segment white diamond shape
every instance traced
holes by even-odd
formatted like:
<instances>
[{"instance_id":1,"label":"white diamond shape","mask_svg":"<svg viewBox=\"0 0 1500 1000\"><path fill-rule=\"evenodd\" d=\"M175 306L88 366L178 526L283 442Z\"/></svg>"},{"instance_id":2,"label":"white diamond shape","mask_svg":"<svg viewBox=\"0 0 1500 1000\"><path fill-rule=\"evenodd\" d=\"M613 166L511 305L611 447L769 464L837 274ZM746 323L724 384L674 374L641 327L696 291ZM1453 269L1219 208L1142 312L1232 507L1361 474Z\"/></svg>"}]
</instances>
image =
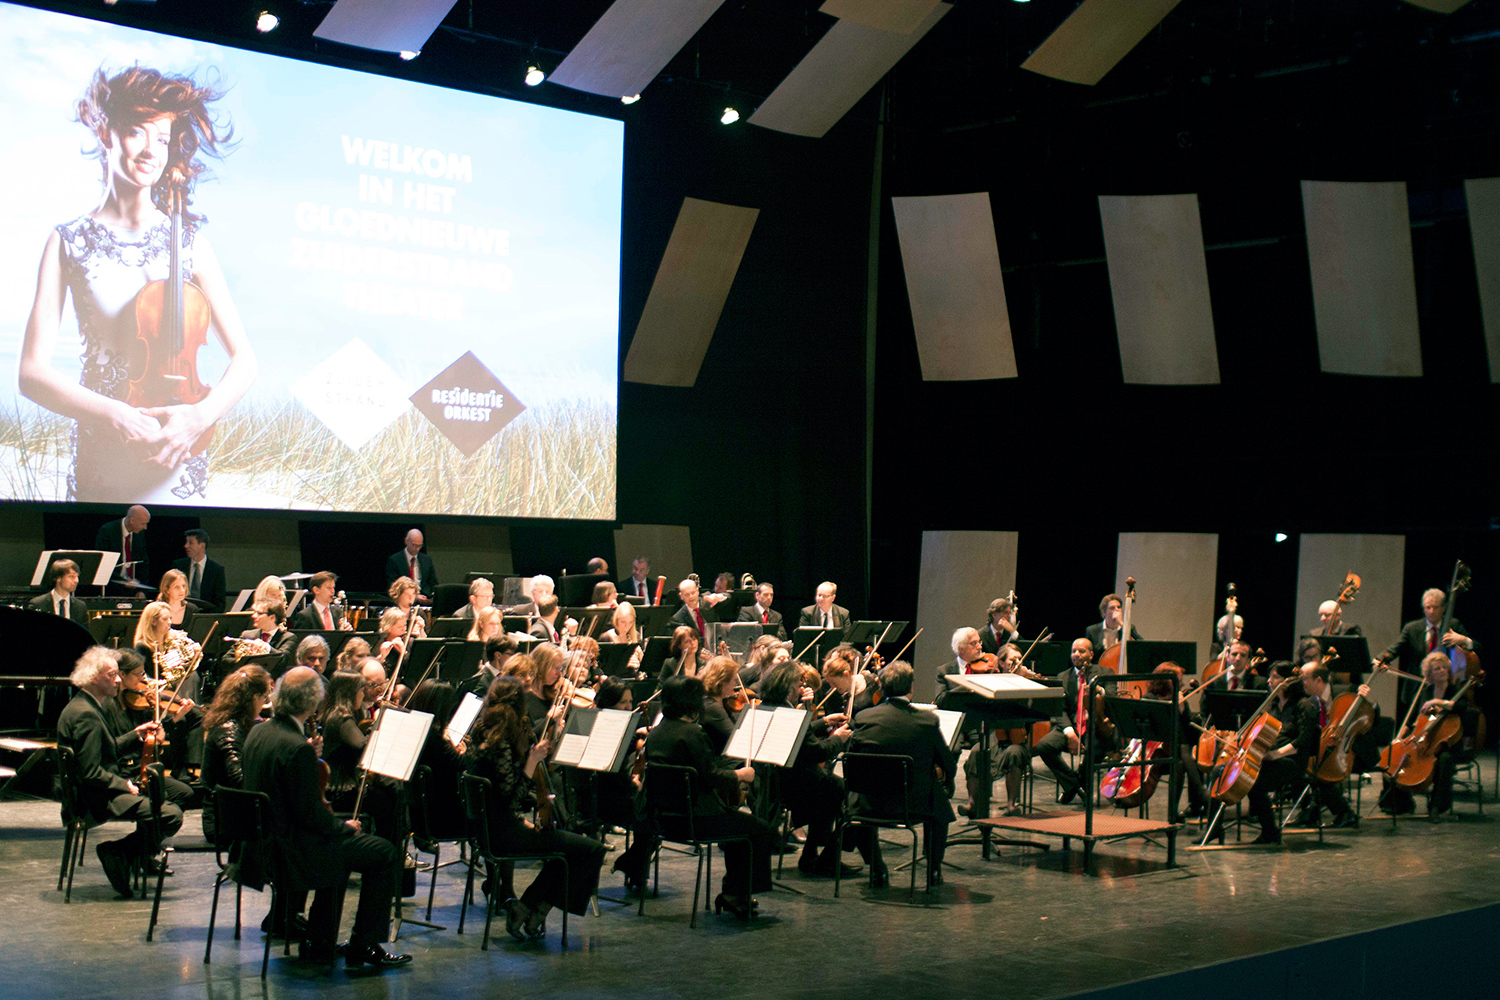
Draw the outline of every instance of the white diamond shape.
<instances>
[{"instance_id":1,"label":"white diamond shape","mask_svg":"<svg viewBox=\"0 0 1500 1000\"><path fill-rule=\"evenodd\" d=\"M409 399L412 391L360 338L354 338L292 385L292 394L350 449L357 450L397 419L411 406Z\"/></svg>"}]
</instances>

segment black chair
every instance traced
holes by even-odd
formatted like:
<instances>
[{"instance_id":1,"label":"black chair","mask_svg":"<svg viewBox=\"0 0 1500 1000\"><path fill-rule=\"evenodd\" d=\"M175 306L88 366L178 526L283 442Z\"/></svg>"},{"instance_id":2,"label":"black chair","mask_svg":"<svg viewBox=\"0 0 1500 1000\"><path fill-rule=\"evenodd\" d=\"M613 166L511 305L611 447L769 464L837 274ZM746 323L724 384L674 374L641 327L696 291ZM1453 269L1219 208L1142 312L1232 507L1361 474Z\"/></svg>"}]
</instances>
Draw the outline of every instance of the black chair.
<instances>
[{"instance_id":1,"label":"black chair","mask_svg":"<svg viewBox=\"0 0 1500 1000\"><path fill-rule=\"evenodd\" d=\"M713 847L742 841L748 850L752 849L750 837L744 833L706 836L699 833L694 809L697 773L694 768L658 763L647 763L645 786L648 818L659 836L653 855L656 882L659 886L659 858L662 840L689 845L696 856L694 889L689 927L696 928L696 904L705 879L705 868L711 883L711 856ZM747 864L745 900L752 898L752 865ZM645 893L641 893L638 915L644 915ZM704 892L705 909L709 908L709 895Z\"/></svg>"},{"instance_id":2,"label":"black chair","mask_svg":"<svg viewBox=\"0 0 1500 1000\"><path fill-rule=\"evenodd\" d=\"M151 770L154 780L147 780L145 789L151 808L149 827L151 843L160 843L162 839L160 827L162 809L165 802L164 782L160 779L164 773L160 764L151 765ZM146 939L148 943L153 940L154 928L158 920L159 910L165 875L173 848L169 846L163 846L157 872L153 903ZM146 867L142 864L142 888L144 892L144 879L147 873Z\"/></svg>"},{"instance_id":3,"label":"black chair","mask_svg":"<svg viewBox=\"0 0 1500 1000\"><path fill-rule=\"evenodd\" d=\"M914 900L919 845L924 817L912 813L910 798L910 775L914 762L910 756L860 753L847 753L842 756L845 788L851 794L840 814L835 835L835 844L842 844L844 826L850 825L873 827L872 836L877 838L879 829L905 829L912 837L911 877L910 896ZM890 814L861 811L852 804L855 796L890 798L893 788L906 790L901 797L899 810ZM835 869L835 897L840 896L841 866ZM871 864L871 881L878 869ZM930 883L926 891L932 892Z\"/></svg>"},{"instance_id":4,"label":"black chair","mask_svg":"<svg viewBox=\"0 0 1500 1000\"><path fill-rule=\"evenodd\" d=\"M467 839L466 830L457 827L449 828L443 819L445 814L432 808L435 798L447 794L458 795L458 789L435 789L431 767L418 764L409 787L412 797L410 816L413 833L412 841L418 852L432 855L431 878L425 918L430 921L434 900L436 876L440 868L468 862L463 853L463 846ZM455 842L460 845L460 858L446 862L441 861L441 842Z\"/></svg>"},{"instance_id":5,"label":"black chair","mask_svg":"<svg viewBox=\"0 0 1500 1000\"><path fill-rule=\"evenodd\" d=\"M557 860L562 864L564 875L564 896L567 896L570 875L565 855L559 852L531 854L494 851L488 809L491 782L486 778L465 773L460 780L468 826L467 837L472 858L482 857L493 881L502 865L525 861L538 861L545 865L548 861ZM491 890L487 895L485 928L481 948L487 951L497 896L497 885L492 881ZM462 935L467 910L473 891L474 867L471 862L460 907L460 919L457 932ZM565 950L567 946L568 912L566 906L558 908L562 911L561 943Z\"/></svg>"},{"instance_id":6,"label":"black chair","mask_svg":"<svg viewBox=\"0 0 1500 1000\"><path fill-rule=\"evenodd\" d=\"M218 870L214 880L212 901L204 957L204 964L210 963L220 891L223 884L235 878L235 864L245 849L262 850L266 840L264 819L270 801L266 794L220 786L212 791L215 820L215 853ZM242 927L241 910L243 886L236 880L235 926L234 939L241 939ZM270 933L266 937L266 956L263 960L262 977L268 960ZM275 889L273 884L272 913L275 907Z\"/></svg>"},{"instance_id":7,"label":"black chair","mask_svg":"<svg viewBox=\"0 0 1500 1000\"><path fill-rule=\"evenodd\" d=\"M102 824L91 819L82 791L82 780L75 755L71 748L59 745L54 748L57 776L57 790L61 808L61 817L64 828L64 846L57 887L59 891L65 891L65 903L70 903L74 873L84 857L88 830ZM103 822L119 822L120 820L107 819Z\"/></svg>"}]
</instances>

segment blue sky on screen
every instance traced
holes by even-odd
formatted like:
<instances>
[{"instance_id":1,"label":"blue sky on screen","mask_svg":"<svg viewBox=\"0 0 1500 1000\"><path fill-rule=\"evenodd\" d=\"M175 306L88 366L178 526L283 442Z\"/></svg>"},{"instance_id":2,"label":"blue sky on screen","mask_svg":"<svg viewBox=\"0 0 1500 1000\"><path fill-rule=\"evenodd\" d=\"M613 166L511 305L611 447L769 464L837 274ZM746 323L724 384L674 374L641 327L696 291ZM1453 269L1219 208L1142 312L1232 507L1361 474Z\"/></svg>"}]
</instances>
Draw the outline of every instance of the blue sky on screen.
<instances>
[{"instance_id":1,"label":"blue sky on screen","mask_svg":"<svg viewBox=\"0 0 1500 1000\"><path fill-rule=\"evenodd\" d=\"M15 359L33 296L38 259L50 228L95 208L101 191L99 164L81 153L90 141L73 110L96 68L113 72L134 63L221 82L228 94L216 107L233 125L237 145L197 187L194 207L210 219L207 228L262 368L247 401L281 401L300 374L358 336L415 389L470 349L531 407L547 401L589 400L616 403L623 124L615 121L360 73L0 4L0 108L10 155L0 159L0 224L7 235L0 249L0 364L5 372L0 402L16 400ZM363 210L475 229L484 239L508 233L508 255L428 249L305 228L324 219L348 229L397 223L353 214ZM455 288L420 280L307 269L307 261L342 261L371 247L431 254L423 266L452 270L477 260L489 286ZM373 141L390 143L400 161L409 146L431 151L427 164L444 163L443 177L427 177L348 164L348 152ZM462 314L447 318L374 314L367 305L391 294L437 295L444 309ZM78 370L78 340L69 307L55 362L65 372ZM440 185L431 204L419 209L402 205L405 183ZM392 205L360 201L361 173L391 187ZM199 361L210 383L225 361L215 345Z\"/></svg>"}]
</instances>

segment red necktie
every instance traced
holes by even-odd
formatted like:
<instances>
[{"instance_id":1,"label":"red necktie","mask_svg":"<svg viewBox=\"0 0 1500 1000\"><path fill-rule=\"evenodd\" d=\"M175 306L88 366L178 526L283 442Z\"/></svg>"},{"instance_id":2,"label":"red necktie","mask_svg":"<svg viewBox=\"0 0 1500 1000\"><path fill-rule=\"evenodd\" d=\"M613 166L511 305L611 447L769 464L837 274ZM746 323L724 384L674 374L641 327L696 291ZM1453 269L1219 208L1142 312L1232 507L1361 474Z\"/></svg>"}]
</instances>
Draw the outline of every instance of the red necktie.
<instances>
[{"instance_id":1,"label":"red necktie","mask_svg":"<svg viewBox=\"0 0 1500 1000\"><path fill-rule=\"evenodd\" d=\"M1086 735L1087 725L1087 714L1085 701L1086 691L1086 686L1080 675L1079 682L1078 704L1075 715L1078 722L1078 735L1081 737Z\"/></svg>"},{"instance_id":2,"label":"red necktie","mask_svg":"<svg viewBox=\"0 0 1500 1000\"><path fill-rule=\"evenodd\" d=\"M1436 649L1438 640L1437 629L1435 626L1429 626L1429 653Z\"/></svg>"},{"instance_id":3,"label":"red necktie","mask_svg":"<svg viewBox=\"0 0 1500 1000\"><path fill-rule=\"evenodd\" d=\"M415 557L409 559L409 577L415 582L417 579L417 561Z\"/></svg>"},{"instance_id":4,"label":"red necktie","mask_svg":"<svg viewBox=\"0 0 1500 1000\"><path fill-rule=\"evenodd\" d=\"M1238 690L1239 682L1237 677L1230 677L1228 688L1231 692Z\"/></svg>"},{"instance_id":5,"label":"red necktie","mask_svg":"<svg viewBox=\"0 0 1500 1000\"><path fill-rule=\"evenodd\" d=\"M133 579L135 575L132 568L129 565L131 558L131 548L130 533L125 533L122 548L122 561L126 563L126 571L123 575L127 578Z\"/></svg>"},{"instance_id":6,"label":"red necktie","mask_svg":"<svg viewBox=\"0 0 1500 1000\"><path fill-rule=\"evenodd\" d=\"M334 627L329 609L325 607L322 609L321 614L322 621L325 629L332 630Z\"/></svg>"},{"instance_id":7,"label":"red necktie","mask_svg":"<svg viewBox=\"0 0 1500 1000\"><path fill-rule=\"evenodd\" d=\"M762 615L762 624L768 624L769 619L768 612L763 610Z\"/></svg>"},{"instance_id":8,"label":"red necktie","mask_svg":"<svg viewBox=\"0 0 1500 1000\"><path fill-rule=\"evenodd\" d=\"M694 615L697 625L697 629L701 635L706 634L706 626L700 611L698 609L694 609Z\"/></svg>"},{"instance_id":9,"label":"red necktie","mask_svg":"<svg viewBox=\"0 0 1500 1000\"><path fill-rule=\"evenodd\" d=\"M1319 725L1320 729L1326 725L1327 719L1325 703L1319 698Z\"/></svg>"},{"instance_id":10,"label":"red necktie","mask_svg":"<svg viewBox=\"0 0 1500 1000\"><path fill-rule=\"evenodd\" d=\"M272 633L261 632L261 637L262 641L269 643Z\"/></svg>"}]
</instances>

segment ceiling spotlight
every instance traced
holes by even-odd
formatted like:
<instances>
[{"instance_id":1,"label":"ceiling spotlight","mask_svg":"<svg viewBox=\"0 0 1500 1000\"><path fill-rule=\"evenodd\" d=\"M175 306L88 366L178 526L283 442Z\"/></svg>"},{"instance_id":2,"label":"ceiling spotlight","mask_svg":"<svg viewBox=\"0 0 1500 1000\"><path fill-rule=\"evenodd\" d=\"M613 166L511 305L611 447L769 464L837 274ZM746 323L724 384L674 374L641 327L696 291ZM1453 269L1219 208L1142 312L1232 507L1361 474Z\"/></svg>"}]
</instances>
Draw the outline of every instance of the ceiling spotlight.
<instances>
[{"instance_id":1,"label":"ceiling spotlight","mask_svg":"<svg viewBox=\"0 0 1500 1000\"><path fill-rule=\"evenodd\" d=\"M399 52L399 58L404 61L410 61L420 56L421 50L403 50Z\"/></svg>"},{"instance_id":2,"label":"ceiling spotlight","mask_svg":"<svg viewBox=\"0 0 1500 1000\"><path fill-rule=\"evenodd\" d=\"M537 65L529 65L524 78L525 85L535 87L542 83L546 77L542 70Z\"/></svg>"},{"instance_id":3,"label":"ceiling spotlight","mask_svg":"<svg viewBox=\"0 0 1500 1000\"><path fill-rule=\"evenodd\" d=\"M739 112L735 109L731 107L726 107L720 118L721 124L728 125L732 124L738 121L740 117Z\"/></svg>"},{"instance_id":4,"label":"ceiling spotlight","mask_svg":"<svg viewBox=\"0 0 1500 1000\"><path fill-rule=\"evenodd\" d=\"M621 103L627 105L633 104L639 101L641 96L639 93L634 95L626 96L621 96Z\"/></svg>"},{"instance_id":5,"label":"ceiling spotlight","mask_svg":"<svg viewBox=\"0 0 1500 1000\"><path fill-rule=\"evenodd\" d=\"M1277 532L1274 537L1274 541L1277 543L1285 542L1289 536L1285 533Z\"/></svg>"},{"instance_id":6,"label":"ceiling spotlight","mask_svg":"<svg viewBox=\"0 0 1500 1000\"><path fill-rule=\"evenodd\" d=\"M269 33L278 27L280 18L268 11L261 11L258 16L256 22L256 29L262 33Z\"/></svg>"}]
</instances>

